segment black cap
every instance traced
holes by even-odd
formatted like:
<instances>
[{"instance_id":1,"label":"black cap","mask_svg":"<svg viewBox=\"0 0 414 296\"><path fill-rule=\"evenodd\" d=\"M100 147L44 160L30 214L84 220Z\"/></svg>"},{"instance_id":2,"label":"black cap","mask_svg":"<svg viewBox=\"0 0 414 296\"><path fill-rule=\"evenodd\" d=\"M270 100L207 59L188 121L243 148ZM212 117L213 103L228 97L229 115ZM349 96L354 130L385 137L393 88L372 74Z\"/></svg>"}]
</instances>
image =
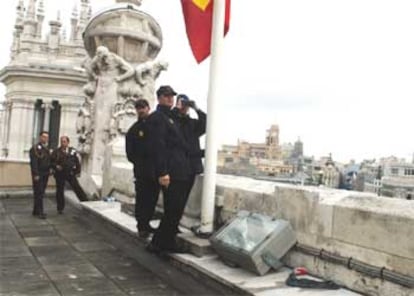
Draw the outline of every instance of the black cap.
<instances>
[{"instance_id":1,"label":"black cap","mask_svg":"<svg viewBox=\"0 0 414 296\"><path fill-rule=\"evenodd\" d=\"M189 97L187 95L183 94L179 94L177 97L177 100L186 101L190 101Z\"/></svg>"},{"instance_id":2,"label":"black cap","mask_svg":"<svg viewBox=\"0 0 414 296\"><path fill-rule=\"evenodd\" d=\"M157 97L172 95L177 95L177 94L173 89L172 87L168 85L163 85L165 86L160 86L158 90L156 91Z\"/></svg>"},{"instance_id":3,"label":"black cap","mask_svg":"<svg viewBox=\"0 0 414 296\"><path fill-rule=\"evenodd\" d=\"M142 108L149 107L149 104L147 100L143 99L138 99L135 103L135 108Z\"/></svg>"}]
</instances>

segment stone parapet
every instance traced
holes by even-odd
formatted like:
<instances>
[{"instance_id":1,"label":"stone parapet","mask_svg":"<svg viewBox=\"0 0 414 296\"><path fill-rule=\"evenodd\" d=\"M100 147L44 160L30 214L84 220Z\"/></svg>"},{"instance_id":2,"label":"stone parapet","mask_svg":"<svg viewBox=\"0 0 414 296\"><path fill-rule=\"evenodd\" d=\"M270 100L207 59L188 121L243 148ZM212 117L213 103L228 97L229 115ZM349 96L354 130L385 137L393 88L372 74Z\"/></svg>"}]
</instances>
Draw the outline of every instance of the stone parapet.
<instances>
[{"instance_id":1,"label":"stone parapet","mask_svg":"<svg viewBox=\"0 0 414 296\"><path fill-rule=\"evenodd\" d=\"M29 161L13 160L4 160L0 159L0 188L7 191L9 190L12 191L15 189L21 189L23 188L31 190L32 186L30 167ZM49 177L48 186L51 188L55 187L55 179L51 176Z\"/></svg>"},{"instance_id":2,"label":"stone parapet","mask_svg":"<svg viewBox=\"0 0 414 296\"><path fill-rule=\"evenodd\" d=\"M219 175L217 179L217 192L223 199L220 215L221 219L225 221L235 216L238 211L243 210L262 213L289 221L296 232L299 243L330 252L341 256L358 260L371 265L414 277L414 203L410 201L381 197L372 194L332 189L281 184L241 177ZM289 254L285 259L286 263L292 266L305 265L314 273L325 278L329 278L345 285L350 288L372 295L389 295L384 292L395 290L398 295L411 295L409 289L378 279L373 279L335 264L326 262L322 264L318 258L302 255L298 258L296 251L296 255ZM347 271L340 273L338 269Z\"/></svg>"},{"instance_id":3,"label":"stone parapet","mask_svg":"<svg viewBox=\"0 0 414 296\"><path fill-rule=\"evenodd\" d=\"M406 200L379 197L374 194L332 189L321 187L298 186L227 175L217 175L216 204L216 218L223 222L233 218L241 209L288 220L295 230L299 243L348 258L352 258L374 266L414 277L414 206L414 202ZM316 275L334 280L350 288L372 295L388 295L380 293L394 289L399 291L397 295L410 295L409 289L380 279L375 279L332 263L322 263L320 259L307 255L295 256L300 252L292 251L285 257L285 262L292 266L305 265ZM117 166L110 175L112 187L109 191L130 193L134 185L125 181L132 180L132 168ZM186 209L185 216L181 222L185 225L187 220L194 223L200 212L202 177L195 184ZM339 270L349 270L342 274ZM329 270L330 277L325 270ZM366 289L362 288L366 282Z\"/></svg>"}]
</instances>

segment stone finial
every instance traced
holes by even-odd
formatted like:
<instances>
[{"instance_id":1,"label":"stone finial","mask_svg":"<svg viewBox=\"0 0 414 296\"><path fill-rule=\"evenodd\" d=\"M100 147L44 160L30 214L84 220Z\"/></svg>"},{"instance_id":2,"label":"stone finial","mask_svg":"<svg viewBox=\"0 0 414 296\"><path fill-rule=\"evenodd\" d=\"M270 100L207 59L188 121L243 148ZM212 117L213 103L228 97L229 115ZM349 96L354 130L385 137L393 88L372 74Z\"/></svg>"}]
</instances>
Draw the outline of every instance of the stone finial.
<instances>
[{"instance_id":1,"label":"stone finial","mask_svg":"<svg viewBox=\"0 0 414 296\"><path fill-rule=\"evenodd\" d=\"M53 35L58 35L61 27L63 25L59 22L61 21L51 21L49 22L50 30L50 34Z\"/></svg>"},{"instance_id":2,"label":"stone finial","mask_svg":"<svg viewBox=\"0 0 414 296\"><path fill-rule=\"evenodd\" d=\"M127 3L134 4L138 6L140 6L142 4L142 0L116 0L117 3Z\"/></svg>"}]
</instances>

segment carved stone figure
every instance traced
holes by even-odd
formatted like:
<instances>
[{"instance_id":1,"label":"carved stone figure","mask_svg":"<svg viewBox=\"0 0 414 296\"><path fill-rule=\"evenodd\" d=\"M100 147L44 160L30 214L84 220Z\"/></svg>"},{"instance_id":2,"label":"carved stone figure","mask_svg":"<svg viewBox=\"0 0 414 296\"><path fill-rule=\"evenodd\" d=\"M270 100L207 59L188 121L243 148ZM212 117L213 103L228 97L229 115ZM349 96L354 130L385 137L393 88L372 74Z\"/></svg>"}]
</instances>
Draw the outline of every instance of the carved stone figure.
<instances>
[{"instance_id":1,"label":"carved stone figure","mask_svg":"<svg viewBox=\"0 0 414 296\"><path fill-rule=\"evenodd\" d=\"M99 46L96 51L96 56L92 60L90 66L91 76L97 79L99 74L100 77L107 77L115 79L116 82L120 82L134 75L134 70L132 66L123 59L117 55L113 53L109 52L108 48L104 46Z\"/></svg>"},{"instance_id":2,"label":"carved stone figure","mask_svg":"<svg viewBox=\"0 0 414 296\"><path fill-rule=\"evenodd\" d=\"M138 84L141 86L143 97L147 99L153 98L155 91L155 81L159 76L161 72L168 69L168 63L164 61L149 61L139 65L135 69L135 78Z\"/></svg>"},{"instance_id":3,"label":"carved stone figure","mask_svg":"<svg viewBox=\"0 0 414 296\"><path fill-rule=\"evenodd\" d=\"M79 134L78 141L78 149L81 154L88 154L90 153L93 134L93 102L90 98L86 97L84 102L78 113L76 124L76 129L78 136Z\"/></svg>"},{"instance_id":4,"label":"carved stone figure","mask_svg":"<svg viewBox=\"0 0 414 296\"><path fill-rule=\"evenodd\" d=\"M88 57L82 62L81 67L84 68L87 75L88 80L87 84L83 87L83 91L88 97L92 98L96 91L97 77L96 75L92 70L91 64L93 60Z\"/></svg>"}]
</instances>

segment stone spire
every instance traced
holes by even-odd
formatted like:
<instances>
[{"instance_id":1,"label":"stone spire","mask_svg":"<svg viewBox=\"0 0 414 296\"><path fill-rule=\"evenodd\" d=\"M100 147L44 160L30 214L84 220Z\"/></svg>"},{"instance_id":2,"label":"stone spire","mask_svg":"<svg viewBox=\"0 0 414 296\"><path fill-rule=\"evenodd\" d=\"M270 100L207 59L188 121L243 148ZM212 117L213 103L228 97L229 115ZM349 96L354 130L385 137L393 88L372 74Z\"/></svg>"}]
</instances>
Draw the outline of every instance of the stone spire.
<instances>
[{"instance_id":1,"label":"stone spire","mask_svg":"<svg viewBox=\"0 0 414 296\"><path fill-rule=\"evenodd\" d=\"M90 1L88 0L81 0L81 4L79 20L77 28L76 40L82 40L82 34L84 30L89 19L88 17L90 8Z\"/></svg>"},{"instance_id":2,"label":"stone spire","mask_svg":"<svg viewBox=\"0 0 414 296\"><path fill-rule=\"evenodd\" d=\"M36 37L40 39L42 36L42 30L43 22L45 17L44 4L43 0L40 0L37 10L37 26Z\"/></svg>"},{"instance_id":3,"label":"stone spire","mask_svg":"<svg viewBox=\"0 0 414 296\"><path fill-rule=\"evenodd\" d=\"M117 3L127 3L134 4L138 6L140 6L142 4L142 0L116 0Z\"/></svg>"},{"instance_id":4,"label":"stone spire","mask_svg":"<svg viewBox=\"0 0 414 296\"><path fill-rule=\"evenodd\" d=\"M88 15L90 7L90 1L88 0L81 0L81 5L80 18L80 22L86 24L88 20Z\"/></svg>"},{"instance_id":5,"label":"stone spire","mask_svg":"<svg viewBox=\"0 0 414 296\"><path fill-rule=\"evenodd\" d=\"M60 41L60 30L62 25L60 21L60 11L58 11L57 14L57 20L55 21L49 21L50 31L48 39L48 46L49 52L55 52L58 50Z\"/></svg>"},{"instance_id":6,"label":"stone spire","mask_svg":"<svg viewBox=\"0 0 414 296\"><path fill-rule=\"evenodd\" d=\"M78 18L78 14L77 5L75 4L72 11L71 22L71 30L70 41L74 41L76 39L77 33Z\"/></svg>"},{"instance_id":7,"label":"stone spire","mask_svg":"<svg viewBox=\"0 0 414 296\"><path fill-rule=\"evenodd\" d=\"M26 16L26 20L34 20L35 18L36 2L36 0L29 0L28 10L27 11Z\"/></svg>"},{"instance_id":8,"label":"stone spire","mask_svg":"<svg viewBox=\"0 0 414 296\"><path fill-rule=\"evenodd\" d=\"M24 21L24 29L23 34L25 38L32 38L36 37L37 29L37 22L35 18L36 10L36 0L29 0L28 8L26 14Z\"/></svg>"},{"instance_id":9,"label":"stone spire","mask_svg":"<svg viewBox=\"0 0 414 296\"><path fill-rule=\"evenodd\" d=\"M15 30L13 34L13 39L11 49L11 59L13 60L18 52L19 52L21 35L23 31L24 8L24 0L19 0L16 10Z\"/></svg>"},{"instance_id":10,"label":"stone spire","mask_svg":"<svg viewBox=\"0 0 414 296\"><path fill-rule=\"evenodd\" d=\"M18 5L16 9L16 14L15 29L16 27L17 26L23 26L24 12L25 9L24 4L24 0L19 0Z\"/></svg>"}]
</instances>

